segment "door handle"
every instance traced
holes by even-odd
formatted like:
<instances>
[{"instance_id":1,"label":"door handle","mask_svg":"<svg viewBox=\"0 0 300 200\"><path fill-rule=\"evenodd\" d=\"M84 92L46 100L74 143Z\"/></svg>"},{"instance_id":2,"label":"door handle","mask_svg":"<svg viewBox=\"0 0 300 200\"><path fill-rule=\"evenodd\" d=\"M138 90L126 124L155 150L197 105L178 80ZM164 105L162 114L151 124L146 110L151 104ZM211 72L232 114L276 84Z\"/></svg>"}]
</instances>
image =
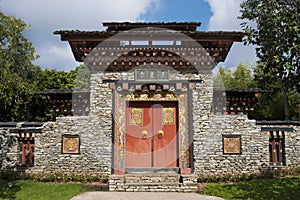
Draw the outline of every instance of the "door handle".
<instances>
[{"instance_id":1,"label":"door handle","mask_svg":"<svg viewBox=\"0 0 300 200\"><path fill-rule=\"evenodd\" d=\"M148 135L148 131L147 130L143 130L141 133L142 139L145 140L146 139Z\"/></svg>"},{"instance_id":2,"label":"door handle","mask_svg":"<svg viewBox=\"0 0 300 200\"><path fill-rule=\"evenodd\" d=\"M158 138L162 138L164 134L164 131L162 130L160 130L157 132Z\"/></svg>"}]
</instances>

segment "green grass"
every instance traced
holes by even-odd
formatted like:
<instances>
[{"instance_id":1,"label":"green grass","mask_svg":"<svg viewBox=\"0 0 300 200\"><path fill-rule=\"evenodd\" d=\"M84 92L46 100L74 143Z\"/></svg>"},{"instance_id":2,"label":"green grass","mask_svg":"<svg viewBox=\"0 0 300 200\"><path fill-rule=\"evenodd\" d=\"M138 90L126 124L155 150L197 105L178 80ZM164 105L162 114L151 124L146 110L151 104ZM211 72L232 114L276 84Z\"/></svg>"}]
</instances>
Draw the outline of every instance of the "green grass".
<instances>
[{"instance_id":1,"label":"green grass","mask_svg":"<svg viewBox=\"0 0 300 200\"><path fill-rule=\"evenodd\" d=\"M44 200L68 200L79 193L87 191L91 191L92 190L87 188L82 184L68 183L60 184L50 183L36 182L29 180L19 180L12 182L15 184L10 189L7 185L8 181L4 180L0 180L0 199L6 199L13 200L11 199L21 200L25 199Z\"/></svg>"},{"instance_id":2,"label":"green grass","mask_svg":"<svg viewBox=\"0 0 300 200\"><path fill-rule=\"evenodd\" d=\"M297 177L285 178L267 179L255 180L237 183L231 184L210 184L204 188L203 194L221 197L227 199L252 199L256 200L261 199L266 200L270 199L275 200L296 200L300 199L300 176Z\"/></svg>"}]
</instances>

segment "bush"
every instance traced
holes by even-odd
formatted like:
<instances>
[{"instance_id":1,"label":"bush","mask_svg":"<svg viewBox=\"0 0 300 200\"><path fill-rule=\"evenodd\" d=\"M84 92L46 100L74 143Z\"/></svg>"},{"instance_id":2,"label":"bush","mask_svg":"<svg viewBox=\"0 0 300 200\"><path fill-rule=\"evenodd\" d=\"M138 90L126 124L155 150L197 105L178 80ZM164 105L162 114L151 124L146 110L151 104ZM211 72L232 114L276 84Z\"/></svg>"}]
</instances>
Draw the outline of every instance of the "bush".
<instances>
[{"instance_id":1,"label":"bush","mask_svg":"<svg viewBox=\"0 0 300 200\"><path fill-rule=\"evenodd\" d=\"M237 182L253 180L258 179L270 179L279 177L292 176L299 176L300 174L300 167L296 167L298 168L277 169L263 169L258 173L250 174L242 173L232 174L214 175L210 174L206 175L202 174L199 175L197 181L199 183L209 183L230 182Z\"/></svg>"},{"instance_id":2,"label":"bush","mask_svg":"<svg viewBox=\"0 0 300 200\"><path fill-rule=\"evenodd\" d=\"M80 182L84 183L91 182L101 182L105 183L107 182L107 178L106 176L87 174L81 174L71 173L73 174L62 173L58 172L60 173L48 173L32 174L31 176L32 180L44 182L61 182L65 183L70 182Z\"/></svg>"},{"instance_id":3,"label":"bush","mask_svg":"<svg viewBox=\"0 0 300 200\"><path fill-rule=\"evenodd\" d=\"M108 181L108 177L106 176L100 175L86 174L66 173L56 172L58 173L40 173L34 174L19 172L1 172L0 175L0 179L9 180L24 180L29 179L34 181L45 182L60 182L64 183L71 182L80 182L84 183L91 182L98 182L107 183Z\"/></svg>"}]
</instances>

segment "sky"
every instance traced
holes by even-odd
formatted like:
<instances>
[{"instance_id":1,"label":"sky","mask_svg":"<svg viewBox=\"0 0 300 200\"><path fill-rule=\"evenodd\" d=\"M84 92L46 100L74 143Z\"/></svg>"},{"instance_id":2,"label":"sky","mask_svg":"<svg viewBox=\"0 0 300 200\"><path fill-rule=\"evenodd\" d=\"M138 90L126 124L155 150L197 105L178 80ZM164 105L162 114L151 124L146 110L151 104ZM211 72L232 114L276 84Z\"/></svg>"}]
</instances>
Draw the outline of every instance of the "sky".
<instances>
[{"instance_id":1,"label":"sky","mask_svg":"<svg viewBox=\"0 0 300 200\"><path fill-rule=\"evenodd\" d=\"M44 69L49 68L60 70L68 71L73 69L81 63L75 61L68 43L61 41L59 36L52 33L57 30L86 30L84 31L105 30L101 22L187 22L202 22L201 27L197 31L241 31L240 22L237 18L239 15L239 5L244 0L138 0L113 0L109 1L105 0L53 0L49 1L33 0L0 0L0 12L20 18L26 22L31 28L23 33L33 44L40 58L34 62ZM231 67L236 67L239 63L248 64L254 64L257 59L255 55L255 50L253 46L245 46L241 43L235 43L229 53L225 62L219 63L218 66Z\"/></svg>"}]
</instances>

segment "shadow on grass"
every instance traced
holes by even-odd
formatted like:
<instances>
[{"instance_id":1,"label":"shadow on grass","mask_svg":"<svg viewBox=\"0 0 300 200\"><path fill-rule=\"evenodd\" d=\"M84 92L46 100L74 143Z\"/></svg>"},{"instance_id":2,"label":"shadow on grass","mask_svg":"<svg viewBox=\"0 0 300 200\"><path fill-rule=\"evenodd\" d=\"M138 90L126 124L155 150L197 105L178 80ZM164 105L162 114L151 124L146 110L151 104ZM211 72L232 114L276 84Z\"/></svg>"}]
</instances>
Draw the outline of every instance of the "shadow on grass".
<instances>
[{"instance_id":1,"label":"shadow on grass","mask_svg":"<svg viewBox=\"0 0 300 200\"><path fill-rule=\"evenodd\" d=\"M16 182L7 180L0 179L0 199L10 199L8 200L16 199L16 196L17 192L21 190L21 187L18 185L14 183ZM9 188L8 183L12 183L14 184L10 187Z\"/></svg>"},{"instance_id":2,"label":"shadow on grass","mask_svg":"<svg viewBox=\"0 0 300 200\"><path fill-rule=\"evenodd\" d=\"M231 199L284 199L289 200L287 199L294 200L292 199L298 200L300 196L300 177L293 178L283 178L264 180L256 180L245 182L238 183L234 184L216 184L207 186L204 190L204 193L207 194L221 197Z\"/></svg>"}]
</instances>

